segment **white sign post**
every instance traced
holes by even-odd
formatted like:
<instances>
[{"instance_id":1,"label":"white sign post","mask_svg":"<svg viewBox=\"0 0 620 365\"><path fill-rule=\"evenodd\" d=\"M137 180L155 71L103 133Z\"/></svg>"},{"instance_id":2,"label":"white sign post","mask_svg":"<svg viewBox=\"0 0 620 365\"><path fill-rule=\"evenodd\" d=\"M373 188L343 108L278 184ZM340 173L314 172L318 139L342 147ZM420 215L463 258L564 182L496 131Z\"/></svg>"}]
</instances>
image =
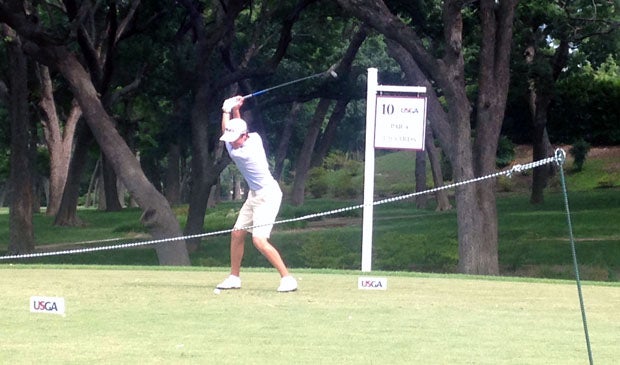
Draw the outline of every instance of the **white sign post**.
<instances>
[{"instance_id":1,"label":"white sign post","mask_svg":"<svg viewBox=\"0 0 620 365\"><path fill-rule=\"evenodd\" d=\"M369 68L367 79L367 93L366 126L365 157L364 182L363 217L362 238L362 262L361 264L363 272L370 272L372 263L372 243L373 223L374 179L375 155L375 149L373 144L375 131L375 118L378 71L376 68Z\"/></svg>"},{"instance_id":2,"label":"white sign post","mask_svg":"<svg viewBox=\"0 0 620 365\"><path fill-rule=\"evenodd\" d=\"M378 85L378 69L369 67L367 79L366 137L365 150L364 191L362 231L362 272L370 272L372 268L372 246L374 202L375 148L386 148L424 150L424 142L426 123L426 88L413 86L396 86Z\"/></svg>"}]
</instances>

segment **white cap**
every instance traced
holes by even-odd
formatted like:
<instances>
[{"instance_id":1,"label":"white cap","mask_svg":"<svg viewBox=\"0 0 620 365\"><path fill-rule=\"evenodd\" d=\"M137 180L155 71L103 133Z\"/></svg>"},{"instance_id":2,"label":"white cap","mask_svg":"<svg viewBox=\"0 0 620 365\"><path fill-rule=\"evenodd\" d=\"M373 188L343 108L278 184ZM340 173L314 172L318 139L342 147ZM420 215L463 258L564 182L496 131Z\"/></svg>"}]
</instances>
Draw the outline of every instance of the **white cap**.
<instances>
[{"instance_id":1,"label":"white cap","mask_svg":"<svg viewBox=\"0 0 620 365\"><path fill-rule=\"evenodd\" d=\"M228 121L225 126L224 134L220 138L221 141L230 142L237 140L240 136L248 131L246 122L242 119L238 118L233 118Z\"/></svg>"}]
</instances>

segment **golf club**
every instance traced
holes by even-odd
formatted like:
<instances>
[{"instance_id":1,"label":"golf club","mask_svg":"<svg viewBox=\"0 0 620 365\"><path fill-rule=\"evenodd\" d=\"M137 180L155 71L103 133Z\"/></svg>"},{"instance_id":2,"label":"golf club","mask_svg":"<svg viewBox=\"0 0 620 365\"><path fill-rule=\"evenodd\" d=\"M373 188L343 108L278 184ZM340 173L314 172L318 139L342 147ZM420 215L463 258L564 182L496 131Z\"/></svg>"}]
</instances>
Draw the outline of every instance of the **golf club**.
<instances>
[{"instance_id":1,"label":"golf club","mask_svg":"<svg viewBox=\"0 0 620 365\"><path fill-rule=\"evenodd\" d=\"M323 76L328 75L334 78L338 77L337 73L332 69L335 67L331 66L327 71L315 74L294 80L287 82L265 89L243 96L243 100L253 97L261 95L273 90L276 89L287 86L307 80L314 78Z\"/></svg>"}]
</instances>

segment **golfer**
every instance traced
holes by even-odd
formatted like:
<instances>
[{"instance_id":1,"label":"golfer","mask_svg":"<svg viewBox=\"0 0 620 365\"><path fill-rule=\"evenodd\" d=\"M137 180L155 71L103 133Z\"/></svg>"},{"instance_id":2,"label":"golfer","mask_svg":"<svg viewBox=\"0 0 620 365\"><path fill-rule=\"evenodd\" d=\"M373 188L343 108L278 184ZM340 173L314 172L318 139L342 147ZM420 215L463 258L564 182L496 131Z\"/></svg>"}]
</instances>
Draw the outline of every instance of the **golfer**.
<instances>
[{"instance_id":1,"label":"golfer","mask_svg":"<svg viewBox=\"0 0 620 365\"><path fill-rule=\"evenodd\" d=\"M276 291L283 292L289 292L297 290L297 282L290 274L279 253L268 240L282 200L282 192L276 180L271 175L261 137L256 133L248 133L247 123L240 117L240 108L243 103L243 97L237 96L224 101L222 108L223 112L221 124L223 134L220 140L225 142L226 149L245 179L250 189L247 198L240 211L231 235L230 253L231 271L229 276L216 287L220 289L241 289L240 268L244 252L244 245L247 232L252 232L252 242L258 250L278 271L281 277L280 284ZM244 230L240 228L254 226L255 228Z\"/></svg>"}]
</instances>

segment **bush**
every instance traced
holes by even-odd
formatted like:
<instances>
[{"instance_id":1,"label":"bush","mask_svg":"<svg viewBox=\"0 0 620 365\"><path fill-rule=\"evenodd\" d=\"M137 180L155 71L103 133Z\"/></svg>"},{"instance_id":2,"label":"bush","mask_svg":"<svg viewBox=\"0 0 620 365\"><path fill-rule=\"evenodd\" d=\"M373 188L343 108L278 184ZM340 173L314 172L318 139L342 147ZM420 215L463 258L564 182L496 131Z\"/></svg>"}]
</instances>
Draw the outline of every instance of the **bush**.
<instances>
[{"instance_id":1,"label":"bush","mask_svg":"<svg viewBox=\"0 0 620 365\"><path fill-rule=\"evenodd\" d=\"M375 264L378 269L383 270L428 271L433 271L454 272L458 263L458 250L456 240L451 243L446 243L430 242L429 238L425 235L415 234L387 233L376 239L376 253Z\"/></svg>"},{"instance_id":2,"label":"bush","mask_svg":"<svg viewBox=\"0 0 620 365\"><path fill-rule=\"evenodd\" d=\"M600 178L597 183L597 187L600 188L613 188L617 183L615 179L607 173L606 175Z\"/></svg>"},{"instance_id":3,"label":"bush","mask_svg":"<svg viewBox=\"0 0 620 365\"><path fill-rule=\"evenodd\" d=\"M510 192L514 191L515 187L515 184L511 177L503 176L499 176L497 183L498 191L505 192Z\"/></svg>"},{"instance_id":4,"label":"bush","mask_svg":"<svg viewBox=\"0 0 620 365\"><path fill-rule=\"evenodd\" d=\"M574 171L582 171L584 162L585 164L586 157L590 149L591 145L582 138L577 140L570 149L569 152L574 158Z\"/></svg>"},{"instance_id":5,"label":"bush","mask_svg":"<svg viewBox=\"0 0 620 365\"><path fill-rule=\"evenodd\" d=\"M498 145L496 155L496 165L499 169L507 166L514 160L515 154L515 146L509 138L505 136L501 136Z\"/></svg>"},{"instance_id":6,"label":"bush","mask_svg":"<svg viewBox=\"0 0 620 365\"><path fill-rule=\"evenodd\" d=\"M304 267L319 268L346 269L355 269L359 268L360 254L357 250L353 250L347 242L347 238L338 234L332 235L319 234L313 236L311 240L304 243L298 248L299 259ZM292 255L291 257L287 256L287 260L291 261Z\"/></svg>"},{"instance_id":7,"label":"bush","mask_svg":"<svg viewBox=\"0 0 620 365\"><path fill-rule=\"evenodd\" d=\"M315 198L320 198L324 196L328 192L329 186L327 179L327 171L321 167L317 167L310 170L308 179L307 184L307 188L311 195Z\"/></svg>"},{"instance_id":8,"label":"bush","mask_svg":"<svg viewBox=\"0 0 620 365\"><path fill-rule=\"evenodd\" d=\"M362 188L353 182L354 175L351 174L345 171L340 171L335 181L333 195L337 198L343 198L348 199L357 197L361 192Z\"/></svg>"}]
</instances>

